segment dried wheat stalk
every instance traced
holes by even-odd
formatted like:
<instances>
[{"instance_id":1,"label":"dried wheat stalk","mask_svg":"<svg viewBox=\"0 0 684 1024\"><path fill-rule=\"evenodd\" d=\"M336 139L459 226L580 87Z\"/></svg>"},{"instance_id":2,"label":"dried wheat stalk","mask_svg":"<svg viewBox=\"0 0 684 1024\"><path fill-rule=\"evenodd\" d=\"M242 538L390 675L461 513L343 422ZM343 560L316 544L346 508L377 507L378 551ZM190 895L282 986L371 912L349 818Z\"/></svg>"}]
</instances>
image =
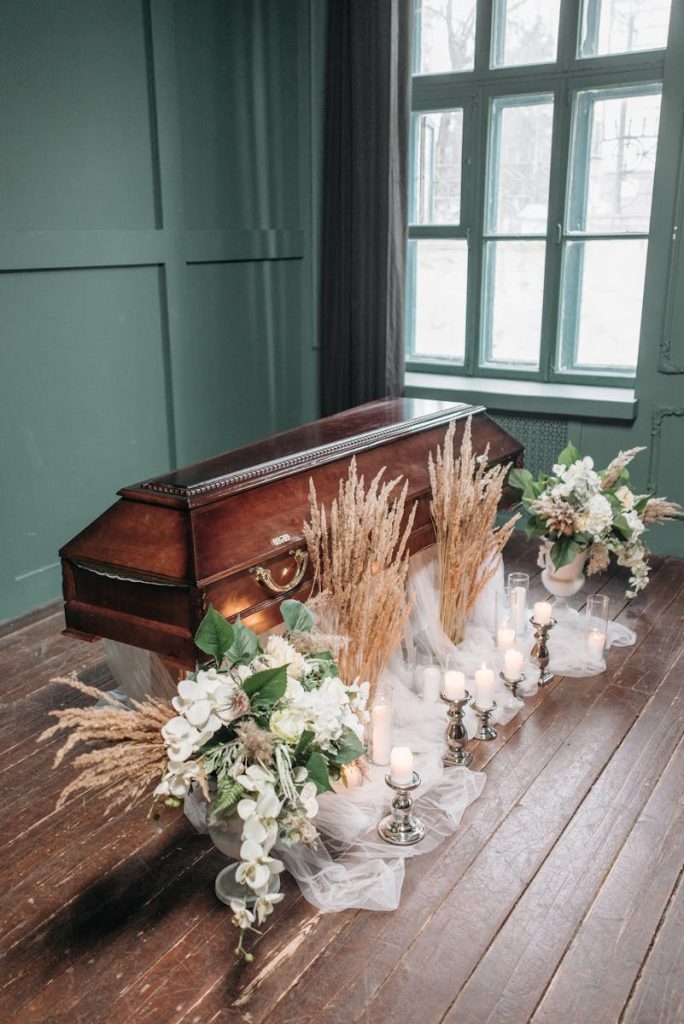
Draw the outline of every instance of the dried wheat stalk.
<instances>
[{"instance_id":1,"label":"dried wheat stalk","mask_svg":"<svg viewBox=\"0 0 684 1024\"><path fill-rule=\"evenodd\" d=\"M458 459L454 455L455 420L448 426L442 451L438 446L435 455L429 455L429 471L432 493L430 509L435 527L440 589L440 617L442 628L454 644L463 640L467 620L485 586L496 573L501 553L520 515L513 516L501 529L495 529L495 521L507 470L506 466L487 466L489 448L480 457L474 453L472 445L472 420L468 417Z\"/></svg>"},{"instance_id":2,"label":"dried wheat stalk","mask_svg":"<svg viewBox=\"0 0 684 1024\"><path fill-rule=\"evenodd\" d=\"M319 505L314 484L310 481L310 522L304 524L304 533L314 571L314 586L319 592L312 602L327 631L348 637L350 642L339 653L339 667L344 680L369 680L372 691L394 648L398 644L410 611L405 589L408 561L407 545L415 514L415 504L402 531L408 483L392 498L400 478L383 483L384 467L376 476L366 491L364 478L357 475L356 460L352 459L347 479L340 481L339 492L328 511Z\"/></svg>"},{"instance_id":3,"label":"dried wheat stalk","mask_svg":"<svg viewBox=\"0 0 684 1024\"><path fill-rule=\"evenodd\" d=\"M72 794L79 792L103 792L111 809L125 805L126 810L162 776L167 758L161 727L176 714L169 702L149 697L144 702L132 701L133 710L123 709L120 703L95 687L86 685L75 677L53 679L98 700L105 700L109 707L69 708L50 712L58 721L39 736L39 743L65 730L70 730L70 734L55 756L53 767L57 767L79 742L95 748L80 754L72 762L78 770L76 778L63 789L58 799L57 809L61 808Z\"/></svg>"}]
</instances>

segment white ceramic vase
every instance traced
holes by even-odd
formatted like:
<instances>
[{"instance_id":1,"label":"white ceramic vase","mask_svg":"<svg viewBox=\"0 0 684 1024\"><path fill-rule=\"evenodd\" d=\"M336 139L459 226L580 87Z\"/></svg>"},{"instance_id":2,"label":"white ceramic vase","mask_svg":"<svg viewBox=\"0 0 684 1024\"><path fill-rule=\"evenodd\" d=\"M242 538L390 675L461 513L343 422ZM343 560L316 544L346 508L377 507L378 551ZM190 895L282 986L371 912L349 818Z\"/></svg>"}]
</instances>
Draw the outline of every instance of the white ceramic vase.
<instances>
[{"instance_id":1,"label":"white ceramic vase","mask_svg":"<svg viewBox=\"0 0 684 1024\"><path fill-rule=\"evenodd\" d=\"M589 554L589 549L585 549L579 553L574 560L558 570L554 566L551 557L551 549L554 542L545 538L540 547L538 563L543 570L541 575L542 581L547 591L562 602L578 593L582 588L585 582L584 570Z\"/></svg>"}]
</instances>

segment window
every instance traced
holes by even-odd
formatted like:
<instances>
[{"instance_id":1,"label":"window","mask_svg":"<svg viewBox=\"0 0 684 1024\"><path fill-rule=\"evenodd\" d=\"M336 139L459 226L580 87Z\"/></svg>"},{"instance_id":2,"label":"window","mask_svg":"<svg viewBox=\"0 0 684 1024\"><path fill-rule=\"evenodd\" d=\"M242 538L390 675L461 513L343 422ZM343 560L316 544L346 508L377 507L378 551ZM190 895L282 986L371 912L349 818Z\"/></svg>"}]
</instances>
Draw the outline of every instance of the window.
<instances>
[{"instance_id":1,"label":"window","mask_svg":"<svg viewBox=\"0 0 684 1024\"><path fill-rule=\"evenodd\" d=\"M670 2L666 0L584 0L576 4L548 0L417 0L414 69L408 281L408 356L410 369L449 369L469 375L519 377L525 379L631 384L637 361Z\"/></svg>"}]
</instances>

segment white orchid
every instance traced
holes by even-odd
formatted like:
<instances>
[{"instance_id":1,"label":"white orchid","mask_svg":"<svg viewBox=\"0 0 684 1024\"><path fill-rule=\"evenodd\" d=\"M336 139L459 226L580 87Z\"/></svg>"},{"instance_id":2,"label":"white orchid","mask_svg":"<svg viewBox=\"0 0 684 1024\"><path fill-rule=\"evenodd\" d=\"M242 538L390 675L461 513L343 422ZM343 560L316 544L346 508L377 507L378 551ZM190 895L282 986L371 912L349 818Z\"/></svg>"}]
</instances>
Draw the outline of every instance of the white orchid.
<instances>
[{"instance_id":1,"label":"white orchid","mask_svg":"<svg viewBox=\"0 0 684 1024\"><path fill-rule=\"evenodd\" d=\"M240 884L245 884L254 891L261 894L265 893L271 875L279 873L284 870L284 864L275 858L271 858L259 843L253 840L245 840L242 844L240 852L240 862L236 871L236 881Z\"/></svg>"},{"instance_id":2,"label":"white orchid","mask_svg":"<svg viewBox=\"0 0 684 1024\"><path fill-rule=\"evenodd\" d=\"M244 900L235 899L230 900L230 907L233 912L233 924L242 930L249 928L255 922L255 914L247 908Z\"/></svg>"},{"instance_id":3,"label":"white orchid","mask_svg":"<svg viewBox=\"0 0 684 1024\"><path fill-rule=\"evenodd\" d=\"M161 729L161 733L166 745L169 760L179 762L186 761L201 744L202 734L184 718L179 715L167 721Z\"/></svg>"},{"instance_id":4,"label":"white orchid","mask_svg":"<svg viewBox=\"0 0 684 1024\"><path fill-rule=\"evenodd\" d=\"M249 708L245 704L245 694L231 677L212 669L205 671L199 670L196 680L187 678L178 683L178 695L171 700L175 710L199 730L210 735L245 712Z\"/></svg>"},{"instance_id":5,"label":"white orchid","mask_svg":"<svg viewBox=\"0 0 684 1024\"><path fill-rule=\"evenodd\" d=\"M254 907L257 923L260 926L264 921L273 911L274 905L284 899L283 893L274 893L261 896L257 899Z\"/></svg>"},{"instance_id":6,"label":"white orchid","mask_svg":"<svg viewBox=\"0 0 684 1024\"><path fill-rule=\"evenodd\" d=\"M273 773L259 765L253 764L247 767L244 773L237 776L237 780L248 792L258 792L262 790L266 784L274 784L276 779Z\"/></svg>"},{"instance_id":7,"label":"white orchid","mask_svg":"<svg viewBox=\"0 0 684 1024\"><path fill-rule=\"evenodd\" d=\"M188 793L193 783L198 779L199 767L195 761L178 761L170 760L167 765L166 773L154 791L154 796L170 796L180 799Z\"/></svg>"}]
</instances>

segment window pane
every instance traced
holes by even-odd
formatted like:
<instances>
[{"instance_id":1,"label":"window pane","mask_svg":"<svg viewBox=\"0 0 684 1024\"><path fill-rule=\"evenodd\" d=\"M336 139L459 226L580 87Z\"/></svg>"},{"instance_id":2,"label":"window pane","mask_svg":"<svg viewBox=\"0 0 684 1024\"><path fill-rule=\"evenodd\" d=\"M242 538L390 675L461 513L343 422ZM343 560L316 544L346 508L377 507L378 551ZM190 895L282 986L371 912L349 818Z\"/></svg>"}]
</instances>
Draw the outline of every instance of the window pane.
<instances>
[{"instance_id":1,"label":"window pane","mask_svg":"<svg viewBox=\"0 0 684 1024\"><path fill-rule=\"evenodd\" d=\"M568 219L569 230L613 233L632 231L647 232L649 227L660 112L660 90L639 93L632 90L603 89L576 93Z\"/></svg>"},{"instance_id":2,"label":"window pane","mask_svg":"<svg viewBox=\"0 0 684 1024\"><path fill-rule=\"evenodd\" d=\"M583 368L592 369L602 367L630 370L636 367L641 319L647 244L645 239L573 241L565 243L563 265L561 313L561 369Z\"/></svg>"},{"instance_id":3,"label":"window pane","mask_svg":"<svg viewBox=\"0 0 684 1024\"><path fill-rule=\"evenodd\" d=\"M541 330L544 278L545 243L533 241L486 242L483 295L483 353L485 362L512 365L527 369L538 368Z\"/></svg>"},{"instance_id":4,"label":"window pane","mask_svg":"<svg viewBox=\"0 0 684 1024\"><path fill-rule=\"evenodd\" d=\"M582 27L579 55L585 57L666 47L670 10L670 0L583 0Z\"/></svg>"},{"instance_id":5,"label":"window pane","mask_svg":"<svg viewBox=\"0 0 684 1024\"><path fill-rule=\"evenodd\" d=\"M416 72L422 74L454 72L473 69L476 14L476 0L422 0L418 5Z\"/></svg>"},{"instance_id":6,"label":"window pane","mask_svg":"<svg viewBox=\"0 0 684 1024\"><path fill-rule=\"evenodd\" d=\"M557 58L560 0L495 0L491 63L493 67L555 62Z\"/></svg>"},{"instance_id":7,"label":"window pane","mask_svg":"<svg viewBox=\"0 0 684 1024\"><path fill-rule=\"evenodd\" d=\"M415 116L415 130L413 155L412 224L458 224L460 220L461 198L461 177L463 114L461 110L425 113Z\"/></svg>"},{"instance_id":8,"label":"window pane","mask_svg":"<svg viewBox=\"0 0 684 1024\"><path fill-rule=\"evenodd\" d=\"M489 172L488 176L487 231L493 234L546 234L553 116L553 97L545 95L528 98L505 98L493 100L491 108Z\"/></svg>"},{"instance_id":9,"label":"window pane","mask_svg":"<svg viewBox=\"0 0 684 1024\"><path fill-rule=\"evenodd\" d=\"M418 356L431 356L450 359L462 363L464 358L468 251L465 240L414 240L409 243L409 266L414 284L413 297L413 353Z\"/></svg>"}]
</instances>

